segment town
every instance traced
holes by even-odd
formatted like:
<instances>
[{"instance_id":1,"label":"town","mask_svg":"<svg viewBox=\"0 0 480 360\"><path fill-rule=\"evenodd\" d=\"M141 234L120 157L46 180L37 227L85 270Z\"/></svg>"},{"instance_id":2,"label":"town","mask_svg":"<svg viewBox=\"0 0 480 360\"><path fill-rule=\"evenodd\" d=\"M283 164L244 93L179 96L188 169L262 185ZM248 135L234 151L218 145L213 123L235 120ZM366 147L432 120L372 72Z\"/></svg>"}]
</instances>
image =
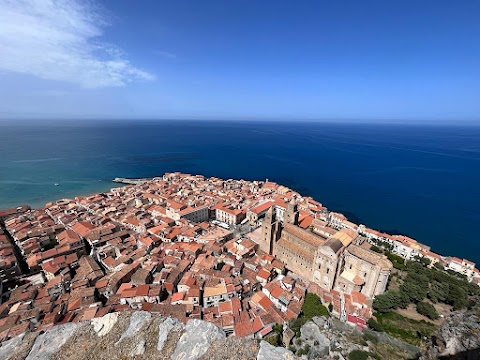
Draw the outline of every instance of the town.
<instances>
[{"instance_id":1,"label":"town","mask_svg":"<svg viewBox=\"0 0 480 360\"><path fill-rule=\"evenodd\" d=\"M229 334L244 337L264 338L273 331L275 324L282 324L299 317L307 292L316 294L333 315L355 327L364 328L373 314L372 305L374 297L385 292L393 265L385 255L372 250L373 245L387 244L393 253L407 260L427 258L431 267L435 265L463 274L470 282L480 284L480 271L468 260L436 254L427 246L405 236L386 234L349 221L344 215L330 211L319 202L284 186L268 181L225 180L181 173L167 173L160 177L112 189L108 192L52 202L37 210L24 206L0 212L1 225L0 234L0 342L27 331L46 330L55 325L92 319L112 312L139 310L173 316L184 322L190 319L202 319L213 323Z\"/></svg>"}]
</instances>

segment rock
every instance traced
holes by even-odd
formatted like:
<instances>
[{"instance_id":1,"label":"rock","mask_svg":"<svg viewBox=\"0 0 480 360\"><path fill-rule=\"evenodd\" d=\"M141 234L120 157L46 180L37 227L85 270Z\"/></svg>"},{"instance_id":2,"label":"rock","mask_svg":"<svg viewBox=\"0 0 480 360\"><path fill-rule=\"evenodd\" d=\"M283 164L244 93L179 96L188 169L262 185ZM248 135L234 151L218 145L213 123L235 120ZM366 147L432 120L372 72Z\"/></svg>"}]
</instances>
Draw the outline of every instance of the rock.
<instances>
[{"instance_id":1,"label":"rock","mask_svg":"<svg viewBox=\"0 0 480 360\"><path fill-rule=\"evenodd\" d=\"M95 318L91 320L91 324L93 325L95 331L99 337L106 336L104 335L108 334L115 324L117 323L118 319L118 313L110 313L100 318Z\"/></svg>"},{"instance_id":2,"label":"rock","mask_svg":"<svg viewBox=\"0 0 480 360\"><path fill-rule=\"evenodd\" d=\"M8 360L15 351L22 341L23 340L24 334L23 334L14 338L3 343L2 344L0 348L0 360Z\"/></svg>"},{"instance_id":3,"label":"rock","mask_svg":"<svg viewBox=\"0 0 480 360\"><path fill-rule=\"evenodd\" d=\"M183 328L183 324L181 322L174 318L170 317L167 317L159 326L159 331L157 349L160 353L162 351L168 336L168 335L175 327L179 329Z\"/></svg>"},{"instance_id":4,"label":"rock","mask_svg":"<svg viewBox=\"0 0 480 360\"><path fill-rule=\"evenodd\" d=\"M176 360L193 359L191 360L197 359L206 353L212 343L217 340L221 340L226 337L225 333L215 325L211 323L195 319L188 321L184 332L180 338L171 359Z\"/></svg>"},{"instance_id":5,"label":"rock","mask_svg":"<svg viewBox=\"0 0 480 360\"><path fill-rule=\"evenodd\" d=\"M145 350L145 340L140 340L135 346L133 350L131 351L129 355L132 356L139 356L144 354Z\"/></svg>"},{"instance_id":6,"label":"rock","mask_svg":"<svg viewBox=\"0 0 480 360\"><path fill-rule=\"evenodd\" d=\"M140 311L133 313L130 318L130 322L128 327L125 332L121 335L120 339L117 341L116 345L117 345L123 340L131 337L140 332L140 330L145 324L151 320L151 314L147 312L143 311Z\"/></svg>"},{"instance_id":7,"label":"rock","mask_svg":"<svg viewBox=\"0 0 480 360\"><path fill-rule=\"evenodd\" d=\"M47 360L63 346L69 339L77 329L85 325L77 323L67 323L62 325L56 326L52 328L48 331L38 336L26 360Z\"/></svg>"},{"instance_id":8,"label":"rock","mask_svg":"<svg viewBox=\"0 0 480 360\"><path fill-rule=\"evenodd\" d=\"M296 358L290 350L280 347L276 347L262 340L260 344L260 348L257 356L257 360L292 360Z\"/></svg>"},{"instance_id":9,"label":"rock","mask_svg":"<svg viewBox=\"0 0 480 360\"><path fill-rule=\"evenodd\" d=\"M238 337L234 336L230 336L222 340L213 342L209 349L199 360L223 360L227 359L234 360L238 360L255 359L259 349L259 343L250 338Z\"/></svg>"},{"instance_id":10,"label":"rock","mask_svg":"<svg viewBox=\"0 0 480 360\"><path fill-rule=\"evenodd\" d=\"M476 359L480 358L480 308L478 308L467 311L460 311L449 315L439 330L433 342L428 347L422 355L421 359L435 359L439 357L453 357L456 359Z\"/></svg>"},{"instance_id":11,"label":"rock","mask_svg":"<svg viewBox=\"0 0 480 360\"><path fill-rule=\"evenodd\" d=\"M302 344L309 344L310 350L308 353L308 358L312 359L328 355L330 348L330 341L321 331L318 325L310 320L300 328Z\"/></svg>"}]
</instances>

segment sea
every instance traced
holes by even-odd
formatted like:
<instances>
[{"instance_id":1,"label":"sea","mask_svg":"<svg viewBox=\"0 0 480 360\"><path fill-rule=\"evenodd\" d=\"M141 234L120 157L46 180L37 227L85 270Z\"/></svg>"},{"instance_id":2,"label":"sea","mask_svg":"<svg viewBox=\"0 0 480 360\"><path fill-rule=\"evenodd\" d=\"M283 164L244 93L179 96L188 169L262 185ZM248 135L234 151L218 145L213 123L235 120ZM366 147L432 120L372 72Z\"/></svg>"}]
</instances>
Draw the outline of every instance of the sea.
<instances>
[{"instance_id":1,"label":"sea","mask_svg":"<svg viewBox=\"0 0 480 360\"><path fill-rule=\"evenodd\" d=\"M0 209L26 204L39 208L49 201L105 191L115 186L111 181L115 177L152 177L175 171L227 178L276 181L319 201L331 210L342 212L351 220L379 230L406 235L431 246L432 250L441 254L462 257L480 263L480 126L374 124L285 121L141 121L121 120L43 121L0 121Z\"/></svg>"}]
</instances>

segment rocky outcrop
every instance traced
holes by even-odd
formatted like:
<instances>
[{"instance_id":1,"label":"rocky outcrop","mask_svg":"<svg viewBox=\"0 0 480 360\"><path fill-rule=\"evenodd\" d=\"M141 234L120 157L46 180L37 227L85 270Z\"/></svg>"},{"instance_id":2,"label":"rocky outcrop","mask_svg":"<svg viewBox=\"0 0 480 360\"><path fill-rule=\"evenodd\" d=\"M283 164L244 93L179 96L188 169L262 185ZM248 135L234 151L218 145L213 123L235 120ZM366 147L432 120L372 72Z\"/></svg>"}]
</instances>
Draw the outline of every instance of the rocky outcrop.
<instances>
[{"instance_id":1,"label":"rocky outcrop","mask_svg":"<svg viewBox=\"0 0 480 360\"><path fill-rule=\"evenodd\" d=\"M223 340L226 336L224 332L215 325L211 323L196 319L188 321L183 333L178 342L171 359L174 360L190 359L195 360L197 359L206 353L214 341L218 341Z\"/></svg>"},{"instance_id":2,"label":"rocky outcrop","mask_svg":"<svg viewBox=\"0 0 480 360\"><path fill-rule=\"evenodd\" d=\"M265 341L261 341L260 346L259 352L257 356L257 360L291 360L296 359L292 352L284 348L271 345Z\"/></svg>"},{"instance_id":3,"label":"rocky outcrop","mask_svg":"<svg viewBox=\"0 0 480 360\"><path fill-rule=\"evenodd\" d=\"M139 311L107 314L103 317L84 322L59 325L44 332L27 333L4 342L0 347L0 360L78 360L89 359L104 360L127 359L177 359L221 360L226 359L288 360L292 359L346 359L354 349L373 355L378 353L383 358L396 359L417 358L418 349L390 337L386 334L369 332L362 334L350 326L331 318L315 317L300 328L300 336L295 338L292 345L288 349L271 345L267 342L233 336L227 337L223 331L211 323L200 320L190 320L185 324L176 319ZM452 359L480 359L480 317L478 311L472 311L455 313L447 319L427 351L422 354L422 360L431 360L439 358Z\"/></svg>"},{"instance_id":4,"label":"rocky outcrop","mask_svg":"<svg viewBox=\"0 0 480 360\"><path fill-rule=\"evenodd\" d=\"M68 323L61 326L54 327L45 333L42 334L37 337L30 352L26 358L26 360L47 360L51 358L53 354L59 351L62 346L68 341L75 331L79 329L81 326L85 326L84 324L74 323Z\"/></svg>"},{"instance_id":5,"label":"rocky outcrop","mask_svg":"<svg viewBox=\"0 0 480 360\"><path fill-rule=\"evenodd\" d=\"M56 326L43 333L33 333L23 334L1 344L0 351L0 360L18 360L22 359L35 360L74 360L93 359L104 360L127 359L220 359L255 359L259 351L258 343L251 339L238 338L233 336L227 338L223 331L211 323L200 320L189 320L185 325L176 319L140 311L138 312L113 313L89 321L77 323L68 323Z\"/></svg>"},{"instance_id":6,"label":"rocky outcrop","mask_svg":"<svg viewBox=\"0 0 480 360\"><path fill-rule=\"evenodd\" d=\"M311 359L319 358L328 355L330 350L330 341L325 334L321 331L319 326L313 322L308 322L301 327L301 336L300 338L304 346L308 346L309 349L308 356Z\"/></svg>"},{"instance_id":7,"label":"rocky outcrop","mask_svg":"<svg viewBox=\"0 0 480 360\"><path fill-rule=\"evenodd\" d=\"M480 359L480 310L477 306L477 309L457 312L449 315L428 348L423 354L422 359L426 360L442 358L447 359L463 359L467 360L474 359Z\"/></svg>"}]
</instances>

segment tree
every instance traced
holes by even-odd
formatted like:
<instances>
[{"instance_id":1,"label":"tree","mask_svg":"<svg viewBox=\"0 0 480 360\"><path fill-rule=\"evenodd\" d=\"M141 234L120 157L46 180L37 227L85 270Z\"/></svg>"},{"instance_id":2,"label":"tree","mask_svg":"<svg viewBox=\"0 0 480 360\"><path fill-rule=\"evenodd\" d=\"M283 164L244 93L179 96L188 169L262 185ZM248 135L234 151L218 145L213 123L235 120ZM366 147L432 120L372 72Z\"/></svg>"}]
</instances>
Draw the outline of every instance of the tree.
<instances>
[{"instance_id":1,"label":"tree","mask_svg":"<svg viewBox=\"0 0 480 360\"><path fill-rule=\"evenodd\" d=\"M312 293L307 293L304 302L302 306L302 312L304 317L308 320L312 319L315 316L326 316L329 314L328 310L321 302L320 298L316 294Z\"/></svg>"},{"instance_id":2,"label":"tree","mask_svg":"<svg viewBox=\"0 0 480 360\"><path fill-rule=\"evenodd\" d=\"M385 313L390 311L396 308L406 308L410 302L409 298L404 294L397 291L387 291L386 293L376 296L373 302L373 307L377 312Z\"/></svg>"},{"instance_id":3,"label":"tree","mask_svg":"<svg viewBox=\"0 0 480 360\"><path fill-rule=\"evenodd\" d=\"M439 318L439 316L434 306L431 304L427 302L422 301L418 303L417 302L416 309L418 313L427 317L430 319L435 320Z\"/></svg>"},{"instance_id":4,"label":"tree","mask_svg":"<svg viewBox=\"0 0 480 360\"><path fill-rule=\"evenodd\" d=\"M453 305L453 309L456 310L462 309L468 305L468 300L467 295L464 289L458 286L450 286L450 290L446 302L452 305Z\"/></svg>"},{"instance_id":5,"label":"tree","mask_svg":"<svg viewBox=\"0 0 480 360\"><path fill-rule=\"evenodd\" d=\"M402 285L400 288L401 292L407 295L411 301L416 303L423 300L426 297L428 289L428 285L427 283L427 287L421 285L407 279L406 280Z\"/></svg>"},{"instance_id":6,"label":"tree","mask_svg":"<svg viewBox=\"0 0 480 360\"><path fill-rule=\"evenodd\" d=\"M427 296L433 303L441 302L445 302L448 296L449 292L449 284L447 283L443 283L436 281L432 281L429 288Z\"/></svg>"}]
</instances>

